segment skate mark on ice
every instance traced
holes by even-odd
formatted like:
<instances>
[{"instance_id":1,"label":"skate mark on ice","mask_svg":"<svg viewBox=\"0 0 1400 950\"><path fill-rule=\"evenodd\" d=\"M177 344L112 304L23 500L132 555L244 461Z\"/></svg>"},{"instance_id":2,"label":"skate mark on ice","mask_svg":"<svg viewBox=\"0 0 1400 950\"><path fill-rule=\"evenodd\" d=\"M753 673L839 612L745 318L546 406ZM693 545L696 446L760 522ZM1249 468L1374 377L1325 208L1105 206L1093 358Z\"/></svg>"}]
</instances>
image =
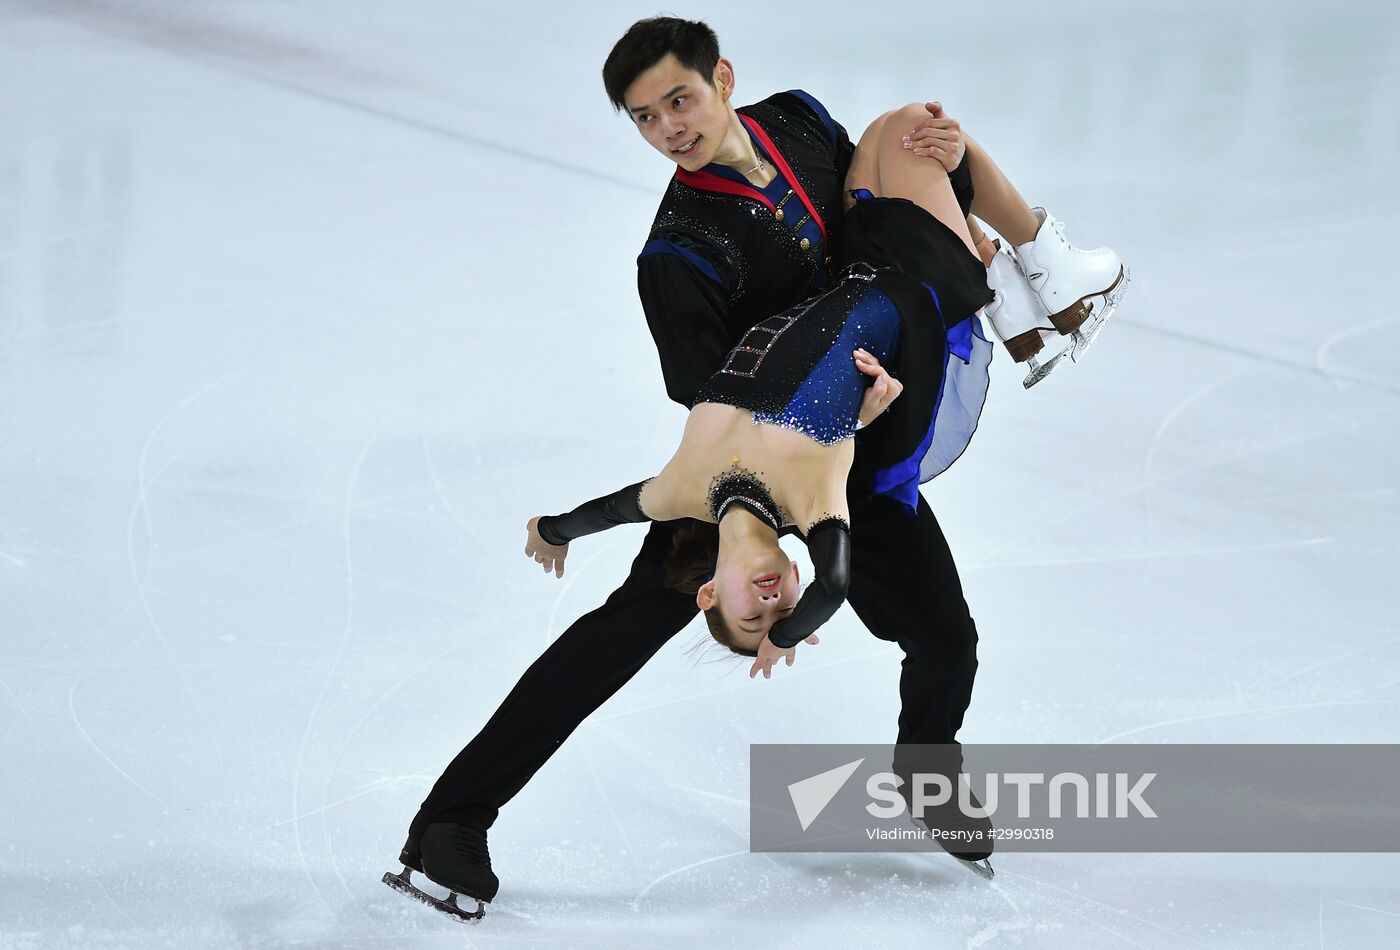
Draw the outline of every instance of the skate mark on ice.
<instances>
[{"instance_id":1,"label":"skate mark on ice","mask_svg":"<svg viewBox=\"0 0 1400 950\"><path fill-rule=\"evenodd\" d=\"M1356 701L1324 700L1315 702L1237 709L1164 720L1136 727L1098 739L1094 744L1110 744L1125 737L1167 726L1238 716L1263 714L1340 706L1400 705L1400 700L1360 700Z\"/></svg>"},{"instance_id":2,"label":"skate mark on ice","mask_svg":"<svg viewBox=\"0 0 1400 950\"><path fill-rule=\"evenodd\" d=\"M978 932L967 939L966 950L976 950L1003 934L1008 934L1028 929L1032 926L1030 922L1016 921L990 921Z\"/></svg>"},{"instance_id":3,"label":"skate mark on ice","mask_svg":"<svg viewBox=\"0 0 1400 950\"><path fill-rule=\"evenodd\" d=\"M293 781L292 815L300 814L301 787L309 738L329 685L343 660L354 625L355 581L352 535L355 487L364 464L388 424L400 414L404 407L430 386L454 364L448 363L424 379L393 403L392 407L384 413L363 444L352 465L346 480L340 522L345 580L344 621L339 645L309 711L299 746ZM316 881L308 860L301 831L302 819L294 819L291 823L294 831L297 853L303 870L317 897L338 925L342 923L340 914L332 906ZM330 851L329 833L324 820L328 792L324 792L317 814L322 818L323 845ZM339 866L332 859L328 862L347 894L353 895ZM369 921L369 913L353 898L348 904Z\"/></svg>"},{"instance_id":4,"label":"skate mark on ice","mask_svg":"<svg viewBox=\"0 0 1400 950\"><path fill-rule=\"evenodd\" d=\"M361 716L346 736L339 749L329 773L323 796L323 805L292 818L276 822L272 827L278 827L326 811L339 805L378 791L382 788L411 780L435 777L426 773L412 773L408 775L390 775L361 787L358 791L336 802L324 803L330 796L330 781L340 771L339 767L345 750L363 726L385 702L397 694L410 682L427 670L436 666L449 655L465 648L484 634L476 634L454 643L434 656L416 666L380 695Z\"/></svg>"},{"instance_id":5,"label":"skate mark on ice","mask_svg":"<svg viewBox=\"0 0 1400 950\"><path fill-rule=\"evenodd\" d=\"M1369 686L1360 687L1334 697L1333 701L1348 699L1355 696L1400 685L1400 679L1394 679L1385 682Z\"/></svg>"},{"instance_id":6,"label":"skate mark on ice","mask_svg":"<svg viewBox=\"0 0 1400 950\"><path fill-rule=\"evenodd\" d=\"M34 721L30 715L26 706L5 680L3 676L0 676L0 685L13 701L17 708L20 715L30 724L31 728L34 726Z\"/></svg>"},{"instance_id":7,"label":"skate mark on ice","mask_svg":"<svg viewBox=\"0 0 1400 950\"><path fill-rule=\"evenodd\" d=\"M1073 521L1087 512L1104 507L1134 495L1186 477L1243 459L1329 437L1335 433L1331 429L1248 448L1203 462L1157 478L1145 480L1109 494L1096 496L1094 500L1027 529L1006 543L1008 548L1017 549L1028 539L1050 528Z\"/></svg>"},{"instance_id":8,"label":"skate mark on ice","mask_svg":"<svg viewBox=\"0 0 1400 950\"><path fill-rule=\"evenodd\" d=\"M27 562L19 557L10 554L4 551L0 551L0 559L3 559L18 567L22 568L27 566Z\"/></svg>"},{"instance_id":9,"label":"skate mark on ice","mask_svg":"<svg viewBox=\"0 0 1400 950\"><path fill-rule=\"evenodd\" d=\"M155 615L136 560L135 547L135 533L138 516L144 523L149 555L154 537L149 510L148 489L160 474L147 478L148 461L154 441L162 429L182 412L209 393L248 371L252 364L247 364L208 383L187 395L161 418L148 433L140 451L137 466L137 492L128 521L127 540L128 561L140 601L153 630L163 649L190 695L198 704L200 697L193 684L181 669L172 647Z\"/></svg>"},{"instance_id":10,"label":"skate mark on ice","mask_svg":"<svg viewBox=\"0 0 1400 950\"><path fill-rule=\"evenodd\" d=\"M679 783L665 782L666 786L685 792L697 798L707 798L714 799L748 808L750 803L747 799L723 794L705 789L701 789Z\"/></svg>"},{"instance_id":11,"label":"skate mark on ice","mask_svg":"<svg viewBox=\"0 0 1400 950\"><path fill-rule=\"evenodd\" d=\"M471 526L469 522L462 518L455 505L448 499L436 465L427 441L420 430L418 438L422 452L425 468L432 484L434 492L453 523L472 541L482 549L488 549L488 544ZM469 444L479 467L482 457L474 442Z\"/></svg>"},{"instance_id":12,"label":"skate mark on ice","mask_svg":"<svg viewBox=\"0 0 1400 950\"><path fill-rule=\"evenodd\" d=\"M1386 315L1339 331L1329 336L1320 343L1315 353L1314 360L1317 370L1331 378L1349 381L1355 381L1350 377L1346 377L1328 370L1325 365L1328 353L1335 345L1353 337L1381 327L1400 322L1400 317Z\"/></svg>"},{"instance_id":13,"label":"skate mark on ice","mask_svg":"<svg viewBox=\"0 0 1400 950\"><path fill-rule=\"evenodd\" d=\"M1330 899L1330 903L1341 905L1384 915L1400 918L1400 913L1358 904L1338 899Z\"/></svg>"},{"instance_id":14,"label":"skate mark on ice","mask_svg":"<svg viewBox=\"0 0 1400 950\"><path fill-rule=\"evenodd\" d=\"M667 879L699 867L750 853L747 848L742 850L732 852L707 858L676 868L657 877L643 888L630 903L633 910L640 910L640 903L652 889Z\"/></svg>"},{"instance_id":15,"label":"skate mark on ice","mask_svg":"<svg viewBox=\"0 0 1400 950\"><path fill-rule=\"evenodd\" d=\"M94 752L127 782L163 807L166 803L127 772L110 757L93 739L83 725L76 713L74 701L74 695L81 676L73 682L68 695L67 702L70 718L79 733Z\"/></svg>"},{"instance_id":16,"label":"skate mark on ice","mask_svg":"<svg viewBox=\"0 0 1400 950\"><path fill-rule=\"evenodd\" d=\"M1163 336L1237 356L1256 362L1266 363L1310 375L1318 376L1329 381L1341 380L1396 395L1400 395L1400 386L1390 385L1367 377L1356 377L1323 371L1316 366L1304 364L1237 346L1161 327L1132 322L1116 316L1115 321L1147 333Z\"/></svg>"},{"instance_id":17,"label":"skate mark on ice","mask_svg":"<svg viewBox=\"0 0 1400 950\"><path fill-rule=\"evenodd\" d=\"M599 540L595 550L591 544L591 550L581 563L574 566L571 574L566 558L566 574L564 578L555 578L552 571L541 570L542 576L560 585L551 605L545 631L552 633L555 629L563 602L587 568L619 543L625 532L615 530L606 532ZM517 550L523 550L523 546Z\"/></svg>"},{"instance_id":18,"label":"skate mark on ice","mask_svg":"<svg viewBox=\"0 0 1400 950\"><path fill-rule=\"evenodd\" d=\"M618 831L626 849L628 860L634 872L639 874L642 870L637 853L628 835L624 823L620 820L612 802L611 797L599 779L585 745L581 744L580 749L585 764L595 785L603 799L615 827ZM649 921L653 921L654 917L652 910L648 906L647 911ZM634 910L638 909L634 901Z\"/></svg>"},{"instance_id":19,"label":"skate mark on ice","mask_svg":"<svg viewBox=\"0 0 1400 950\"><path fill-rule=\"evenodd\" d=\"M477 148L548 168L552 171L607 184L628 192L654 196L654 189L636 180L618 177L543 154L484 138L432 121L403 114L340 94L320 90L268 72L269 65L297 68L333 65L344 71L345 58L333 59L321 50L304 44L292 45L283 40L258 35L243 26L236 31L239 42L211 46L207 38L220 36L231 28L227 22L194 23L191 17L175 20L167 13L143 12L137 15L104 6L101 12L76 10L46 11L73 24L125 44L153 48L169 56L336 107L473 148ZM282 62L270 65L266 55L259 59L246 55L255 48L266 52L272 39ZM360 64L352 64L354 73L366 73ZM196 45L203 38L204 50Z\"/></svg>"},{"instance_id":20,"label":"skate mark on ice","mask_svg":"<svg viewBox=\"0 0 1400 950\"><path fill-rule=\"evenodd\" d=\"M1151 438L1144 456L1142 467L1143 478L1151 475L1152 460L1159 442L1164 433L1181 415L1188 407L1203 396L1253 371L1241 369L1224 375L1201 386L1167 412Z\"/></svg>"},{"instance_id":21,"label":"skate mark on ice","mask_svg":"<svg viewBox=\"0 0 1400 950\"><path fill-rule=\"evenodd\" d=\"M1336 539L1332 536L1319 536L1314 538L1292 539L1254 544L1215 546L1153 552L1137 552L1076 557L1045 558L1019 561L998 561L971 565L964 570L971 571L1011 569L1089 564L1124 563L1217 555L1291 549L1329 543Z\"/></svg>"},{"instance_id":22,"label":"skate mark on ice","mask_svg":"<svg viewBox=\"0 0 1400 950\"><path fill-rule=\"evenodd\" d=\"M1318 930L1319 950L1325 947L1325 941L1323 925L1324 879L1320 870L1317 881L1317 924Z\"/></svg>"},{"instance_id":23,"label":"skate mark on ice","mask_svg":"<svg viewBox=\"0 0 1400 950\"><path fill-rule=\"evenodd\" d=\"M386 787L402 784L412 781L436 777L427 773L413 773L415 774L391 776L369 783L350 795L332 802L327 803L292 817L273 822L269 827L275 829L330 810L338 806L375 793Z\"/></svg>"},{"instance_id":24,"label":"skate mark on ice","mask_svg":"<svg viewBox=\"0 0 1400 950\"><path fill-rule=\"evenodd\" d=\"M1163 927L1122 908L1118 908L1075 892L1047 883L1027 874L1006 870L999 870L998 874L1021 879L1035 885L1095 906L1115 915L1126 916L1139 923L1182 942L1180 945L1208 946L1199 941L1191 939L1184 934ZM1090 917L1080 913L1069 906L1061 905L1062 909L1089 924L1104 931L1133 946L1149 950L1158 945L1148 945L1138 942Z\"/></svg>"},{"instance_id":25,"label":"skate mark on ice","mask_svg":"<svg viewBox=\"0 0 1400 950\"><path fill-rule=\"evenodd\" d=\"M1269 682L1262 684L1260 688L1274 688L1290 680L1322 667L1347 659L1372 650L1400 643L1400 637L1394 637L1380 642L1368 644L1309 664L1283 676Z\"/></svg>"},{"instance_id":26,"label":"skate mark on ice","mask_svg":"<svg viewBox=\"0 0 1400 950\"><path fill-rule=\"evenodd\" d=\"M745 688L751 688L755 684L746 677L741 682L654 703L602 716L589 717L596 722L605 722L628 717L675 705L714 697ZM872 650L825 662L814 663L802 668L800 657L797 665L790 669L783 665L782 670L784 677L808 674L860 660L891 656L895 648ZM725 676L733 676L735 670L743 670L745 663L735 663L733 670L726 672Z\"/></svg>"}]
</instances>

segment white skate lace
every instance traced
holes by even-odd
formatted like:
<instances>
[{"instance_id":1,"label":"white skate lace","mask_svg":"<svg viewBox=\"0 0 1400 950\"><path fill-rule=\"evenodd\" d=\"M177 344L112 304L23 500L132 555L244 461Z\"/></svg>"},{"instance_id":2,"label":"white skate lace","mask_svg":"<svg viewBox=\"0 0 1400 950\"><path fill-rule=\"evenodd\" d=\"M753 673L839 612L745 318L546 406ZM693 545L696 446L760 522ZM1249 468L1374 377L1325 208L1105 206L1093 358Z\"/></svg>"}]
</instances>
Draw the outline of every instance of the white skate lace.
<instances>
[{"instance_id":1,"label":"white skate lace","mask_svg":"<svg viewBox=\"0 0 1400 950\"><path fill-rule=\"evenodd\" d=\"M1072 251L1078 254L1089 256L1095 255L1104 249L1101 248L1085 249L1072 245L1067 239L1064 234L1064 222L1057 219L1052 219L1052 228L1056 233L1063 245Z\"/></svg>"}]
</instances>

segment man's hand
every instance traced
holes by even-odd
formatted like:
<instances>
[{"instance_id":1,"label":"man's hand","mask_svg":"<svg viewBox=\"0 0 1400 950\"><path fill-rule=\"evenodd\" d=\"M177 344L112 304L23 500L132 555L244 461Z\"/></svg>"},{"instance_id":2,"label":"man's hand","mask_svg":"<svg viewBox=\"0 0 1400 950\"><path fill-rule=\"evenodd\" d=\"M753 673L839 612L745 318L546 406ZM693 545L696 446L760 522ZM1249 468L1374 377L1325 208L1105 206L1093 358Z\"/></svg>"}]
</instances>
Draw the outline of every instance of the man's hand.
<instances>
[{"instance_id":1,"label":"man's hand","mask_svg":"<svg viewBox=\"0 0 1400 950\"><path fill-rule=\"evenodd\" d=\"M870 425L902 392L903 384L891 376L881 365L874 355L863 349L854 350L856 366L864 374L874 377L874 383L865 391L859 415L859 419L862 425Z\"/></svg>"},{"instance_id":2,"label":"man's hand","mask_svg":"<svg viewBox=\"0 0 1400 950\"><path fill-rule=\"evenodd\" d=\"M947 172L951 173L961 163L966 147L962 139L959 122L945 114L940 102L927 102L925 106L931 117L904 135L904 148L913 150L915 155L935 158Z\"/></svg>"},{"instance_id":3,"label":"man's hand","mask_svg":"<svg viewBox=\"0 0 1400 950\"><path fill-rule=\"evenodd\" d=\"M776 647L766 634L759 645L754 663L750 671L750 678L753 679L761 669L765 679L771 679L771 670L779 659L786 658L786 665L791 667L795 659L796 646L784 649ZM811 634L803 642L810 645L817 645L820 641L816 634Z\"/></svg>"},{"instance_id":4,"label":"man's hand","mask_svg":"<svg viewBox=\"0 0 1400 950\"><path fill-rule=\"evenodd\" d=\"M525 554L541 564L545 572L554 571L557 577L562 577L564 570L564 563L568 550L568 544L560 546L550 544L541 538L537 527L539 515L527 521L527 543L525 549Z\"/></svg>"}]
</instances>

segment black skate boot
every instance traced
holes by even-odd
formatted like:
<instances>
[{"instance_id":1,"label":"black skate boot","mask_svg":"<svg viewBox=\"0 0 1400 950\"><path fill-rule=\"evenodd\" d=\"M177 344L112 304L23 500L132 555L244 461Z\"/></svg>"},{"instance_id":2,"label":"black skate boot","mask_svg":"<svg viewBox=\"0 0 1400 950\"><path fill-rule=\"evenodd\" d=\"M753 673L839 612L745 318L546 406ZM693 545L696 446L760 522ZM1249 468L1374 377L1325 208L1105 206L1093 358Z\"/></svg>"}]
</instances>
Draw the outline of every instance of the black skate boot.
<instances>
[{"instance_id":1,"label":"black skate boot","mask_svg":"<svg viewBox=\"0 0 1400 950\"><path fill-rule=\"evenodd\" d=\"M994 850L994 828L988 815L965 815L957 802L965 794L971 811L983 812L982 804L963 775L961 747L957 744L921 745L910 744L896 747L894 770L901 779L901 789L909 815L916 826L929 832L934 842L971 872L988 881L995 876L989 859ZM937 775L952 779L956 786L948 800L940 805L923 804L917 811L912 797L913 776L920 773Z\"/></svg>"},{"instance_id":2,"label":"black skate boot","mask_svg":"<svg viewBox=\"0 0 1400 950\"><path fill-rule=\"evenodd\" d=\"M498 891L499 881L491 869L485 833L461 824L429 822L415 818L400 856L404 867L402 873L385 872L381 882L459 920L474 922L484 918L484 902L490 902ZM445 900L424 892L412 883L411 876L416 869L434 883L450 889L451 893ZM458 893L477 900L476 911L468 911L457 904Z\"/></svg>"},{"instance_id":3,"label":"black skate boot","mask_svg":"<svg viewBox=\"0 0 1400 950\"><path fill-rule=\"evenodd\" d=\"M485 832L461 824L436 822L427 825L419 843L419 851L423 865L423 872L436 883L481 901L490 902L499 890L499 881L491 868Z\"/></svg>"},{"instance_id":4,"label":"black skate boot","mask_svg":"<svg viewBox=\"0 0 1400 950\"><path fill-rule=\"evenodd\" d=\"M990 817L964 816L954 800L942 806L925 807L923 817L915 820L915 824L931 830L937 829L942 833L934 839L949 855L955 858L967 869L985 880L993 880L994 872L989 859L994 849L992 834L993 828ZM969 803L974 809L981 810L981 804L969 788Z\"/></svg>"},{"instance_id":5,"label":"black skate boot","mask_svg":"<svg viewBox=\"0 0 1400 950\"><path fill-rule=\"evenodd\" d=\"M421 812L415 816L411 823L405 843L401 851L399 860L406 868L423 873L422 861L419 851L419 840L429 821Z\"/></svg>"}]
</instances>

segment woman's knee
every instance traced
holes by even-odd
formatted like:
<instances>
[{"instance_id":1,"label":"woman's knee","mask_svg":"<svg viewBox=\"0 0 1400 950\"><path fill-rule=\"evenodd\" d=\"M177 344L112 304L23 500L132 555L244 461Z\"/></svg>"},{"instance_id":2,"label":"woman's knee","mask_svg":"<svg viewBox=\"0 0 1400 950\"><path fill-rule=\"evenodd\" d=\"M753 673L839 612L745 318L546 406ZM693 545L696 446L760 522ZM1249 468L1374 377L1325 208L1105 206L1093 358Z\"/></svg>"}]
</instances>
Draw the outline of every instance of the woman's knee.
<instances>
[{"instance_id":1,"label":"woman's knee","mask_svg":"<svg viewBox=\"0 0 1400 950\"><path fill-rule=\"evenodd\" d=\"M904 106L886 111L875 118L867 127L862 136L862 142L880 137L888 124L893 122L895 128L902 128L901 136L929 116L921 103L911 103Z\"/></svg>"}]
</instances>

